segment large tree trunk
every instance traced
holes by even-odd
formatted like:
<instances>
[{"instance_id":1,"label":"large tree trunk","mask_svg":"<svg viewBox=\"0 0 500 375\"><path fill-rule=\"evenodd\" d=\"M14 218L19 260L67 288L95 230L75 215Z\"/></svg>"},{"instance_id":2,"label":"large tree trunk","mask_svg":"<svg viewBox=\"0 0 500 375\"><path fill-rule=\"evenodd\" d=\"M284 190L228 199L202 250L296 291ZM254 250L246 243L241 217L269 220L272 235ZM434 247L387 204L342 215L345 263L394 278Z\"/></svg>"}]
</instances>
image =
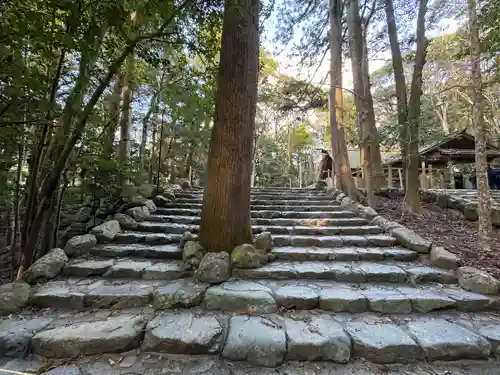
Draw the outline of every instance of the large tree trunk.
<instances>
[{"instance_id":1,"label":"large tree trunk","mask_svg":"<svg viewBox=\"0 0 500 375\"><path fill-rule=\"evenodd\" d=\"M408 106L408 122L409 124L407 133L408 141L407 147L408 157L408 162L406 174L405 205L406 210L410 213L419 213L421 209L419 189L420 184L419 179L419 166L420 162L418 146L419 146L419 129L422 88L422 73L426 60L428 41L425 35L425 18L427 10L427 0L420 0L417 23L417 45L413 72L410 93L410 100Z\"/></svg>"},{"instance_id":2,"label":"large tree trunk","mask_svg":"<svg viewBox=\"0 0 500 375\"><path fill-rule=\"evenodd\" d=\"M383 170L381 152L380 148L378 131L376 125L373 98L371 92L371 87L369 71L367 39L366 34L366 29L362 31L362 48L363 46L362 72L364 95L367 111L367 117L366 122L368 134L368 139L370 146L370 160L372 164L373 182L373 188L375 192L379 191L384 186L386 182Z\"/></svg>"},{"instance_id":3,"label":"large tree trunk","mask_svg":"<svg viewBox=\"0 0 500 375\"><path fill-rule=\"evenodd\" d=\"M115 135L119 123L121 108L120 110L121 95L123 87L123 77L124 76L120 75L116 78L113 93L109 102L109 110L110 118L105 130L105 133L103 149L103 158L111 158L113 154L114 147Z\"/></svg>"},{"instance_id":4,"label":"large tree trunk","mask_svg":"<svg viewBox=\"0 0 500 375\"><path fill-rule=\"evenodd\" d=\"M330 0L330 89L330 126L334 165L334 172L339 178L341 190L351 198L357 200L360 194L355 185L352 175L349 163L345 138L345 132L343 124L343 103L342 80L342 28L341 26L342 12L341 0Z\"/></svg>"},{"instance_id":5,"label":"large tree trunk","mask_svg":"<svg viewBox=\"0 0 500 375\"><path fill-rule=\"evenodd\" d=\"M120 141L117 154L117 159L120 163L124 163L128 161L130 150L131 117L131 112L132 96L133 92L132 85L134 70L134 59L133 55L128 56L123 79L123 87L122 91L123 95L123 99L120 123Z\"/></svg>"},{"instance_id":6,"label":"large tree trunk","mask_svg":"<svg viewBox=\"0 0 500 375\"><path fill-rule=\"evenodd\" d=\"M390 42L393 68L394 72L396 92L399 130L399 142L401 150L401 154L404 174L404 181L406 181L407 147L407 118L408 114L406 84L404 72L402 56L399 43L393 5L392 0L385 0L385 9L388 28L388 34ZM402 186L406 186L405 182Z\"/></svg>"},{"instance_id":7,"label":"large tree trunk","mask_svg":"<svg viewBox=\"0 0 500 375\"><path fill-rule=\"evenodd\" d=\"M481 249L487 251L491 251L490 239L491 227L491 216L490 207L489 188L487 176L486 129L484 118L485 99L483 93L483 86L480 66L481 52L481 46L479 36L479 27L477 17L477 6L475 0L468 0L469 29L470 37L470 49L473 87L473 95L472 116L475 132L475 157L478 195L478 244Z\"/></svg>"},{"instance_id":8,"label":"large tree trunk","mask_svg":"<svg viewBox=\"0 0 500 375\"><path fill-rule=\"evenodd\" d=\"M362 162L363 176L364 177L368 203L370 207L375 207L376 203L376 198L374 192L374 187L372 155L371 149L373 145L370 135L372 130L368 123L368 106L365 89L362 63L363 65L363 43L361 21L359 14L359 7L358 0L349 0L349 7L347 15L347 22L348 30L350 55L352 66L353 81L355 93L355 100L361 145L363 150L363 158Z\"/></svg>"},{"instance_id":9,"label":"large tree trunk","mask_svg":"<svg viewBox=\"0 0 500 375\"><path fill-rule=\"evenodd\" d=\"M142 121L142 134L140 147L139 152L139 167L145 169L145 154L146 146L148 138L149 125L151 117L155 115L157 111L157 102L159 97L161 93L161 87L157 92L155 92L151 99L149 106L148 111Z\"/></svg>"},{"instance_id":10,"label":"large tree trunk","mask_svg":"<svg viewBox=\"0 0 500 375\"><path fill-rule=\"evenodd\" d=\"M222 251L231 252L235 246L245 243L252 243L250 204L250 192L252 165L252 143L255 125L259 60L259 0L226 0L225 5L219 70L218 89L216 99L214 123L208 161L208 179L204 194L199 237L201 245L209 251Z\"/></svg>"}]
</instances>

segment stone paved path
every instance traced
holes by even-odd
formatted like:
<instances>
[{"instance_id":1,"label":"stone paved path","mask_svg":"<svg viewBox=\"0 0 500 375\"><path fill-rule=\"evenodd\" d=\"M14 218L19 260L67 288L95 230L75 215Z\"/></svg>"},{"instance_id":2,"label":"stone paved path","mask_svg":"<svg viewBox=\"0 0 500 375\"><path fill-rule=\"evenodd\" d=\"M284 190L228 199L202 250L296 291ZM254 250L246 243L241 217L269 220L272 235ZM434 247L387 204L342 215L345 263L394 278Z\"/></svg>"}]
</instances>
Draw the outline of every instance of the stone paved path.
<instances>
[{"instance_id":1,"label":"stone paved path","mask_svg":"<svg viewBox=\"0 0 500 375\"><path fill-rule=\"evenodd\" d=\"M30 310L0 320L0 357L5 357L0 368L18 367L16 371L25 371L22 358L31 353L44 357L45 366L81 356L106 355L97 359L81 358L73 365L47 373L51 375L133 374L334 374L464 374L469 373L500 374L495 358L500 358L500 300L495 297L468 292L457 286L455 273L429 266L426 258L397 244L395 239L367 221L342 208L327 195L306 190L254 189L252 205L253 232L268 231L273 232L275 261L256 269L235 269L232 280L213 286L200 283L184 270L181 251L176 246L185 230L197 233L202 191L193 189L178 193L176 201L161 208L146 221L117 237L113 244L95 247L88 256L71 259L60 278L39 286L32 296ZM473 365L421 364L427 361L452 361L456 360L481 360ZM261 370L251 366L281 366L279 370ZM404 367L385 367L369 363L387 364L402 363ZM189 355L181 359L172 359L171 355Z\"/></svg>"}]
</instances>

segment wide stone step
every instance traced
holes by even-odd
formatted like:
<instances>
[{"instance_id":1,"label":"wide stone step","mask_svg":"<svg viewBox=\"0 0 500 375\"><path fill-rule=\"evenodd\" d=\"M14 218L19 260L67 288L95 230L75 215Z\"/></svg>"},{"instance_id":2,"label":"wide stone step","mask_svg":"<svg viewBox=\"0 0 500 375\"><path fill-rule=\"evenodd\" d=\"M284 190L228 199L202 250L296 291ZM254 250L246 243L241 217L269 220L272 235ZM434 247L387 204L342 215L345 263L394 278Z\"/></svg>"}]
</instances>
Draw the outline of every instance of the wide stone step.
<instances>
[{"instance_id":1,"label":"wide stone step","mask_svg":"<svg viewBox=\"0 0 500 375\"><path fill-rule=\"evenodd\" d=\"M251 210L251 218L304 218L321 219L355 217L355 213L345 210L341 210L338 205L334 211L281 211L281 209L275 210ZM170 216L174 215L185 216L195 216L199 217L201 213L201 209L193 208L158 208L157 214Z\"/></svg>"},{"instance_id":2,"label":"wide stone step","mask_svg":"<svg viewBox=\"0 0 500 375\"><path fill-rule=\"evenodd\" d=\"M0 337L0 346L15 341L33 349L34 353L43 357L69 359L84 356L126 352L134 349L165 354L184 355L183 362L197 355L220 355L224 360L245 361L257 366L276 367L290 360L296 369L301 366L295 361L326 361L345 364L363 358L363 374L374 374L388 371L366 372L370 362L383 364L487 359L497 353L499 329L498 318L483 314L451 314L445 317L434 314L428 317L411 315L389 316L375 315L369 319L347 314L342 319L331 313L323 313L307 318L293 313L260 315L244 314L233 316L186 310L161 312L157 314L141 313L117 313L111 310L105 310L98 316L92 316L90 310L74 317L80 323L67 323L68 313L55 311L45 325L34 331L30 329L43 318L39 316L16 317L13 321L19 327L8 335ZM105 366L100 367L98 358L83 361L82 368L97 374L130 373L125 359L115 371L110 367L116 363L111 357L106 356ZM183 373L196 373L205 368L214 369L210 359L202 356L197 365ZM227 369L216 373L239 373L238 364L234 363ZM81 374L69 364L60 374ZM155 363L150 353L137 363ZM173 359L166 358L163 369L172 367ZM305 372L295 372L291 369L280 374L298 375ZM159 373L161 366L150 371L132 373ZM339 367L332 372L328 370L320 374L335 373L344 369ZM317 370L324 365L320 362L313 367ZM268 372L260 368L255 373ZM407 374L424 374L412 371ZM464 374L468 372L452 372L458 374Z\"/></svg>"},{"instance_id":3,"label":"wide stone step","mask_svg":"<svg viewBox=\"0 0 500 375\"><path fill-rule=\"evenodd\" d=\"M128 245L124 244L116 245L110 244L112 245L104 245L96 247L90 250L90 253L95 256L103 257L120 258L126 257L137 258L170 259L182 259L182 250L176 245L161 245L157 246L153 245L144 245L136 244Z\"/></svg>"},{"instance_id":4,"label":"wide stone step","mask_svg":"<svg viewBox=\"0 0 500 375\"><path fill-rule=\"evenodd\" d=\"M257 205L251 204L251 211L291 211L300 212L321 211L325 211L329 212L334 211L342 211L343 209L339 204L331 205L333 204L325 205L312 205L304 206L296 205L298 206L290 205ZM165 214L165 211L169 209L197 209L201 210L203 204L199 203L180 203L172 202L174 203L169 203L164 206L157 209L157 214Z\"/></svg>"},{"instance_id":5,"label":"wide stone step","mask_svg":"<svg viewBox=\"0 0 500 375\"><path fill-rule=\"evenodd\" d=\"M85 308L112 309L121 309L150 306L157 310L202 307L206 309L240 313L273 313L283 309L304 310L313 310L318 309L340 313L355 313L372 312L388 314L397 313L426 313L443 309L480 312L500 310L499 298L466 291L457 286L431 283L415 285L392 283L348 283L331 280L300 279L292 280L261 279L249 280L231 280L218 285L211 286L189 278L174 280L120 280L88 278L68 278L49 282L36 288L30 299L32 306L81 310Z\"/></svg>"},{"instance_id":6,"label":"wide stone step","mask_svg":"<svg viewBox=\"0 0 500 375\"><path fill-rule=\"evenodd\" d=\"M157 280L169 280L181 278L185 276L185 268L182 261L174 260L167 260L163 261L159 260L115 259L76 259L64 267L63 274L72 277L86 277L101 276L104 278L111 278L115 279L119 278L132 279Z\"/></svg>"},{"instance_id":7,"label":"wide stone step","mask_svg":"<svg viewBox=\"0 0 500 375\"><path fill-rule=\"evenodd\" d=\"M351 246L370 247L368 246L385 247L396 245L396 239L391 236L380 234L376 235L332 235L326 236L315 235L277 235L273 236L273 241L276 246L313 247L326 247L330 248L335 247Z\"/></svg>"},{"instance_id":8,"label":"wide stone step","mask_svg":"<svg viewBox=\"0 0 500 375\"><path fill-rule=\"evenodd\" d=\"M343 282L365 283L370 282L393 283L405 283L420 284L432 282L447 284L453 284L457 282L457 278L453 272L408 262L388 262L380 263L364 261L354 262L326 261L308 261L300 262L274 261L259 268L249 269L233 269L233 276L245 279L276 279L280 280L293 279L328 279Z\"/></svg>"},{"instance_id":9,"label":"wide stone step","mask_svg":"<svg viewBox=\"0 0 500 375\"><path fill-rule=\"evenodd\" d=\"M260 193L256 194L252 193L250 198L253 200L266 200L280 201L284 200L293 201L319 201L324 202L328 201L333 202L334 200L331 195L319 194L312 195L296 194L291 193L287 194ZM181 192L174 195L179 199L193 199L201 202L204 196L200 193L187 193Z\"/></svg>"},{"instance_id":10,"label":"wide stone step","mask_svg":"<svg viewBox=\"0 0 500 375\"><path fill-rule=\"evenodd\" d=\"M351 246L369 247L373 246L378 247L388 247L396 244L396 239L391 236L380 234L354 235L286 235L278 234L273 236L275 246L313 247L326 247L330 248L334 247ZM182 234L178 233L155 233L135 231L128 231L117 234L114 240L114 244L136 244L159 245L178 244L182 238Z\"/></svg>"},{"instance_id":11,"label":"wide stone step","mask_svg":"<svg viewBox=\"0 0 500 375\"><path fill-rule=\"evenodd\" d=\"M151 233L134 231L129 231L117 234L114 240L114 244L138 244L157 245L161 245L178 244L182 238L182 234Z\"/></svg>"},{"instance_id":12,"label":"wide stone step","mask_svg":"<svg viewBox=\"0 0 500 375\"><path fill-rule=\"evenodd\" d=\"M252 218L251 221L252 225L289 226L306 226L310 227L333 226L359 226L369 224L366 219L355 217L343 217L339 218L324 219L304 218L303 219L297 218L293 219L279 218L270 219L262 218ZM184 224L199 224L201 220L199 216L189 216L167 215L151 215L147 220L152 222Z\"/></svg>"},{"instance_id":13,"label":"wide stone step","mask_svg":"<svg viewBox=\"0 0 500 375\"><path fill-rule=\"evenodd\" d=\"M402 261L416 261L420 255L417 252L400 248L361 247L318 248L314 247L277 247L272 250L272 252L278 260L295 261L325 261L329 260L342 261L381 261L385 260Z\"/></svg>"},{"instance_id":14,"label":"wide stone step","mask_svg":"<svg viewBox=\"0 0 500 375\"><path fill-rule=\"evenodd\" d=\"M288 206L314 206L335 205L339 205L331 197L330 201L326 200L276 200L271 198L269 199L258 199L252 199L251 202L252 205L259 205ZM173 203L189 205L202 205L202 198L177 198Z\"/></svg>"},{"instance_id":15,"label":"wide stone step","mask_svg":"<svg viewBox=\"0 0 500 375\"><path fill-rule=\"evenodd\" d=\"M377 234L384 232L380 227L367 225L363 226L322 226L318 227L304 226L287 226L269 225L267 226L253 225L252 228L253 233L269 232L273 234L306 235L335 235L339 234L352 235ZM187 231L194 233L199 233L199 225L193 224L159 223L160 222L142 222L130 228L125 227L125 229L132 229L139 231L158 233L183 233Z\"/></svg>"}]
</instances>

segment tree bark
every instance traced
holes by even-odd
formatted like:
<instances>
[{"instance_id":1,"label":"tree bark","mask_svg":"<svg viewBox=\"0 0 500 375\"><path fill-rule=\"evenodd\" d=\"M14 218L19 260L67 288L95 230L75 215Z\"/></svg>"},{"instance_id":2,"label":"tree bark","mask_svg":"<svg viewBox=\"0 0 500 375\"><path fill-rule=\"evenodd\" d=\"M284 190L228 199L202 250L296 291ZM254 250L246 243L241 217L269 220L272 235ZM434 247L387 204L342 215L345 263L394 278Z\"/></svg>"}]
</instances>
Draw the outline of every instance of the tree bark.
<instances>
[{"instance_id":1,"label":"tree bark","mask_svg":"<svg viewBox=\"0 0 500 375\"><path fill-rule=\"evenodd\" d=\"M148 136L149 125L151 117L158 111L156 110L157 104L157 100L161 93L161 87L160 90L156 92L151 99L148 110L145 116L142 121L142 134L140 147L139 152L139 167L145 170L145 153Z\"/></svg>"},{"instance_id":2,"label":"tree bark","mask_svg":"<svg viewBox=\"0 0 500 375\"><path fill-rule=\"evenodd\" d=\"M362 62L362 74L364 91L364 95L367 111L367 124L370 147L370 159L372 164L373 182L373 188L375 192L379 191L386 183L382 165L382 161L378 131L376 125L373 98L371 92L371 87L369 71L367 39L366 34L366 28L362 32L362 45L363 49Z\"/></svg>"},{"instance_id":3,"label":"tree bark","mask_svg":"<svg viewBox=\"0 0 500 375\"><path fill-rule=\"evenodd\" d=\"M479 36L479 26L477 16L477 6L475 0L468 0L469 31L472 78L473 88L472 118L475 131L475 157L478 197L478 244L481 249L487 251L491 251L491 218L489 190L487 175L486 135L487 131L484 120L484 116L485 100L483 92L483 84L480 66L481 52L481 46Z\"/></svg>"},{"instance_id":4,"label":"tree bark","mask_svg":"<svg viewBox=\"0 0 500 375\"><path fill-rule=\"evenodd\" d=\"M419 146L419 128L421 108L422 82L422 73L426 60L428 41L425 35L425 18L427 11L427 0L420 0L417 22L417 43L414 67L412 77L410 92L410 100L408 106L408 116L407 145L408 161L406 173L405 207L408 212L415 214L420 212L421 208L419 188L420 184L419 179L419 166L420 162L418 146Z\"/></svg>"},{"instance_id":5,"label":"tree bark","mask_svg":"<svg viewBox=\"0 0 500 375\"><path fill-rule=\"evenodd\" d=\"M406 82L404 72L403 61L398 38L397 29L394 13L394 9L392 0L385 0L385 8L388 30L388 34L390 42L393 68L394 73L397 102L399 133L399 139L404 175L403 187L406 187L406 179L407 149L407 116L408 114L407 101Z\"/></svg>"},{"instance_id":6,"label":"tree bark","mask_svg":"<svg viewBox=\"0 0 500 375\"><path fill-rule=\"evenodd\" d=\"M121 163L125 163L128 161L130 150L131 115L131 107L133 90L132 85L134 70L134 59L132 53L127 59L125 71L123 77L123 85L122 94L123 98L120 125L120 141L117 154L117 160Z\"/></svg>"},{"instance_id":7,"label":"tree bark","mask_svg":"<svg viewBox=\"0 0 500 375\"><path fill-rule=\"evenodd\" d=\"M226 0L225 4L219 69L218 88L216 98L215 113L208 162L208 179L204 194L200 228L200 243L206 250L231 252L235 246L245 243L252 243L250 203L250 192L252 165L252 143L255 125L259 63L259 0Z\"/></svg>"},{"instance_id":8,"label":"tree bark","mask_svg":"<svg viewBox=\"0 0 500 375\"><path fill-rule=\"evenodd\" d=\"M343 124L343 103L342 80L342 25L341 27L342 11L341 0L330 0L330 53L331 57L330 62L330 126L334 165L334 172L339 178L341 190L351 198L356 200L361 196L355 185L352 175L349 163L345 138L345 132Z\"/></svg>"},{"instance_id":9,"label":"tree bark","mask_svg":"<svg viewBox=\"0 0 500 375\"><path fill-rule=\"evenodd\" d=\"M113 154L115 137L116 130L117 130L120 117L120 109L121 95L123 87L123 77L124 76L120 75L116 78L112 96L110 99L109 106L110 117L109 121L105 130L105 136L103 150L103 158L111 158Z\"/></svg>"},{"instance_id":10,"label":"tree bark","mask_svg":"<svg viewBox=\"0 0 500 375\"><path fill-rule=\"evenodd\" d=\"M374 178L372 158L372 150L373 144L371 138L371 134L372 130L368 123L368 104L366 96L366 92L364 84L363 61L363 39L362 34L361 19L359 15L359 7L358 0L349 0L349 6L347 14L347 22L349 41L349 46L355 94L355 101L361 144L363 151L362 169L365 182L368 204L371 208L376 206L376 198L374 192Z\"/></svg>"}]
</instances>

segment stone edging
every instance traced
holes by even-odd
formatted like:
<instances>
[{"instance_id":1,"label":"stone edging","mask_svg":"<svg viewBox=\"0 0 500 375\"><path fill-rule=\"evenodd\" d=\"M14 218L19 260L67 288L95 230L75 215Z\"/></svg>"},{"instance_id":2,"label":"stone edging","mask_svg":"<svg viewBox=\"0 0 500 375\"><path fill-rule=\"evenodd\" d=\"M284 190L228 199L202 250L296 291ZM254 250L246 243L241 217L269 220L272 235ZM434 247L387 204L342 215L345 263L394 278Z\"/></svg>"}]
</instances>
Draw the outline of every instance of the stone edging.
<instances>
[{"instance_id":1,"label":"stone edging","mask_svg":"<svg viewBox=\"0 0 500 375\"><path fill-rule=\"evenodd\" d=\"M460 286L465 289L474 292L486 294L500 294L500 281L495 278L486 272L472 267L461 267L461 258L442 247L436 246L430 241L423 238L415 232L411 230L399 223L387 219L380 215L372 208L355 201L348 197L342 191L336 190L331 193L340 206L357 214L369 221L371 225L376 225L380 227L387 233L396 238L398 244L412 250L424 255L428 254L431 264L439 268L450 270L456 273Z\"/></svg>"}]
</instances>

